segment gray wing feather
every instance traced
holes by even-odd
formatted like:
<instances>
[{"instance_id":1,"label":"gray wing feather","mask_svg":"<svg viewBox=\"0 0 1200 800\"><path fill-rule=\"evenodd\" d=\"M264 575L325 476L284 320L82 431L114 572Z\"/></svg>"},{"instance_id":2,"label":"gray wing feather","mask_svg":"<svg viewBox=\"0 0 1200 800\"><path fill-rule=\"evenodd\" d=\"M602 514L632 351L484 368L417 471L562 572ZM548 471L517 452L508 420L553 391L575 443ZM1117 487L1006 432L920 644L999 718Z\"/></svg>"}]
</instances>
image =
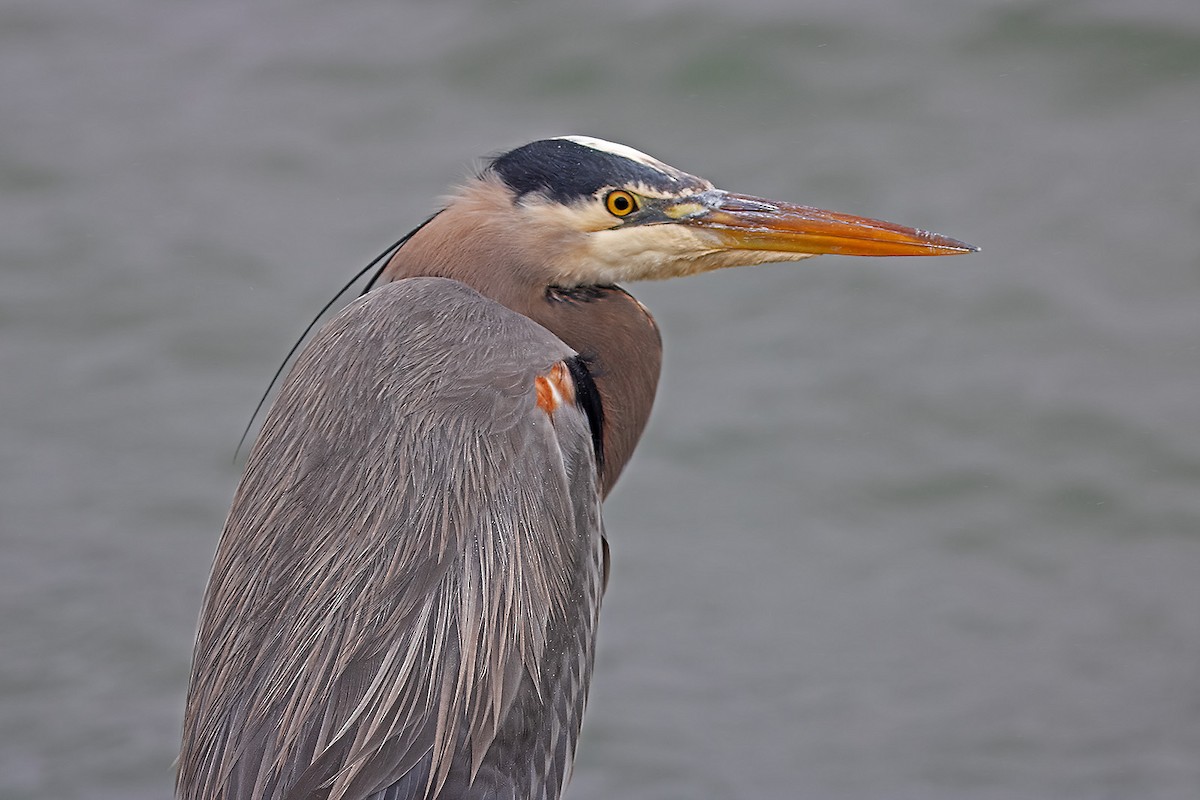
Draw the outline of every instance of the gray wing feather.
<instances>
[{"instance_id":1,"label":"gray wing feather","mask_svg":"<svg viewBox=\"0 0 1200 800\"><path fill-rule=\"evenodd\" d=\"M438 797L555 798L567 779L585 701L602 582L602 532L594 455L584 413L568 404L549 415L537 407L533 380L574 352L546 330L451 280L421 278L400 281L371 292L333 319L302 354L274 404L247 465L220 543L201 618L186 711L177 793L181 800L414 800Z\"/></svg>"}]
</instances>

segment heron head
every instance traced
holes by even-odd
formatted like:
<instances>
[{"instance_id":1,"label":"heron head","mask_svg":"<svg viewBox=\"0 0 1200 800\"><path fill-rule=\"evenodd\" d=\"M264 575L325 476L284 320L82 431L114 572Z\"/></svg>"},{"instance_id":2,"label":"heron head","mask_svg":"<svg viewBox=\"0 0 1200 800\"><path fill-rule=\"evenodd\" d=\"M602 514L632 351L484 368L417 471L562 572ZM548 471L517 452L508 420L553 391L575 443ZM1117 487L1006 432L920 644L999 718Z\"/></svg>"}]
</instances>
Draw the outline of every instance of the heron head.
<instances>
[{"instance_id":1,"label":"heron head","mask_svg":"<svg viewBox=\"0 0 1200 800\"><path fill-rule=\"evenodd\" d=\"M882 256L963 254L979 249L942 235L876 220L723 191L704 179L676 169L630 147L588 137L568 136L534 141L492 159L480 174L482 187L503 189L515 217L509 223L527 232L534 251L525 258L549 269L548 282L564 285L603 284L684 276L726 267L803 259L822 254Z\"/></svg>"}]
</instances>

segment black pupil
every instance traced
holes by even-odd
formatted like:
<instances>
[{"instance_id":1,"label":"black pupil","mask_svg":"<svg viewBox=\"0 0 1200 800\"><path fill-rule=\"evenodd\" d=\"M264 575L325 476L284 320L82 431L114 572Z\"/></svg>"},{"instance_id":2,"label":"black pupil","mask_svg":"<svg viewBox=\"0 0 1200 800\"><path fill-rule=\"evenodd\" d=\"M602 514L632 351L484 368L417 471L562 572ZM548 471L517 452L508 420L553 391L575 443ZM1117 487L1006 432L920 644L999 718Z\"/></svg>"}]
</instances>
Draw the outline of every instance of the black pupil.
<instances>
[{"instance_id":1,"label":"black pupil","mask_svg":"<svg viewBox=\"0 0 1200 800\"><path fill-rule=\"evenodd\" d=\"M615 209L619 211L627 211L630 205L630 201L625 196L619 196L614 199L613 204Z\"/></svg>"}]
</instances>

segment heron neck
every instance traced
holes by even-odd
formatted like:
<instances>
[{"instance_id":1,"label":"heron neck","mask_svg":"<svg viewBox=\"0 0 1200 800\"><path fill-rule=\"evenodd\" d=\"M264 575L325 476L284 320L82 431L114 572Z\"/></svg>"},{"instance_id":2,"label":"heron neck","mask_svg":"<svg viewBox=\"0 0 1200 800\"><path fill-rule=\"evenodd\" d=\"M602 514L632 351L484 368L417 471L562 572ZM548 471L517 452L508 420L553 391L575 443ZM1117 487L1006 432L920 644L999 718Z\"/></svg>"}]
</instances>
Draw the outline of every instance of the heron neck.
<instances>
[{"instance_id":1,"label":"heron neck","mask_svg":"<svg viewBox=\"0 0 1200 800\"><path fill-rule=\"evenodd\" d=\"M573 290L543 289L541 301L523 313L548 329L587 360L603 406L605 461L603 475L604 496L608 494L631 457L650 416L660 375L662 348L660 335L654 320L640 303L619 286L583 287Z\"/></svg>"}]
</instances>

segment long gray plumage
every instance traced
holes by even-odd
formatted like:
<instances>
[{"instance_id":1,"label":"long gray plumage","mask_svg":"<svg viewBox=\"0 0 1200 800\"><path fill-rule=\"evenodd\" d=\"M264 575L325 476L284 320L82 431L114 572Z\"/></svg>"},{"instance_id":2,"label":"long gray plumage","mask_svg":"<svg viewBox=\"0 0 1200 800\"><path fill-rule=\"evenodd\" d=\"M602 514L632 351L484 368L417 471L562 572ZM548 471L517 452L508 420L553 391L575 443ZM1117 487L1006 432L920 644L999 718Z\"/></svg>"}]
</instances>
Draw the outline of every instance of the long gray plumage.
<instances>
[{"instance_id":1,"label":"long gray plumage","mask_svg":"<svg viewBox=\"0 0 1200 800\"><path fill-rule=\"evenodd\" d=\"M247 465L219 546L198 635L179 768L182 800L417 800L421 798L558 798L569 772L586 696L604 571L604 551L596 461L586 415L570 402L550 414L537 405L534 380L575 353L543 327L450 279L410 278L378 288L344 310L310 343L281 389Z\"/></svg>"}]
</instances>

